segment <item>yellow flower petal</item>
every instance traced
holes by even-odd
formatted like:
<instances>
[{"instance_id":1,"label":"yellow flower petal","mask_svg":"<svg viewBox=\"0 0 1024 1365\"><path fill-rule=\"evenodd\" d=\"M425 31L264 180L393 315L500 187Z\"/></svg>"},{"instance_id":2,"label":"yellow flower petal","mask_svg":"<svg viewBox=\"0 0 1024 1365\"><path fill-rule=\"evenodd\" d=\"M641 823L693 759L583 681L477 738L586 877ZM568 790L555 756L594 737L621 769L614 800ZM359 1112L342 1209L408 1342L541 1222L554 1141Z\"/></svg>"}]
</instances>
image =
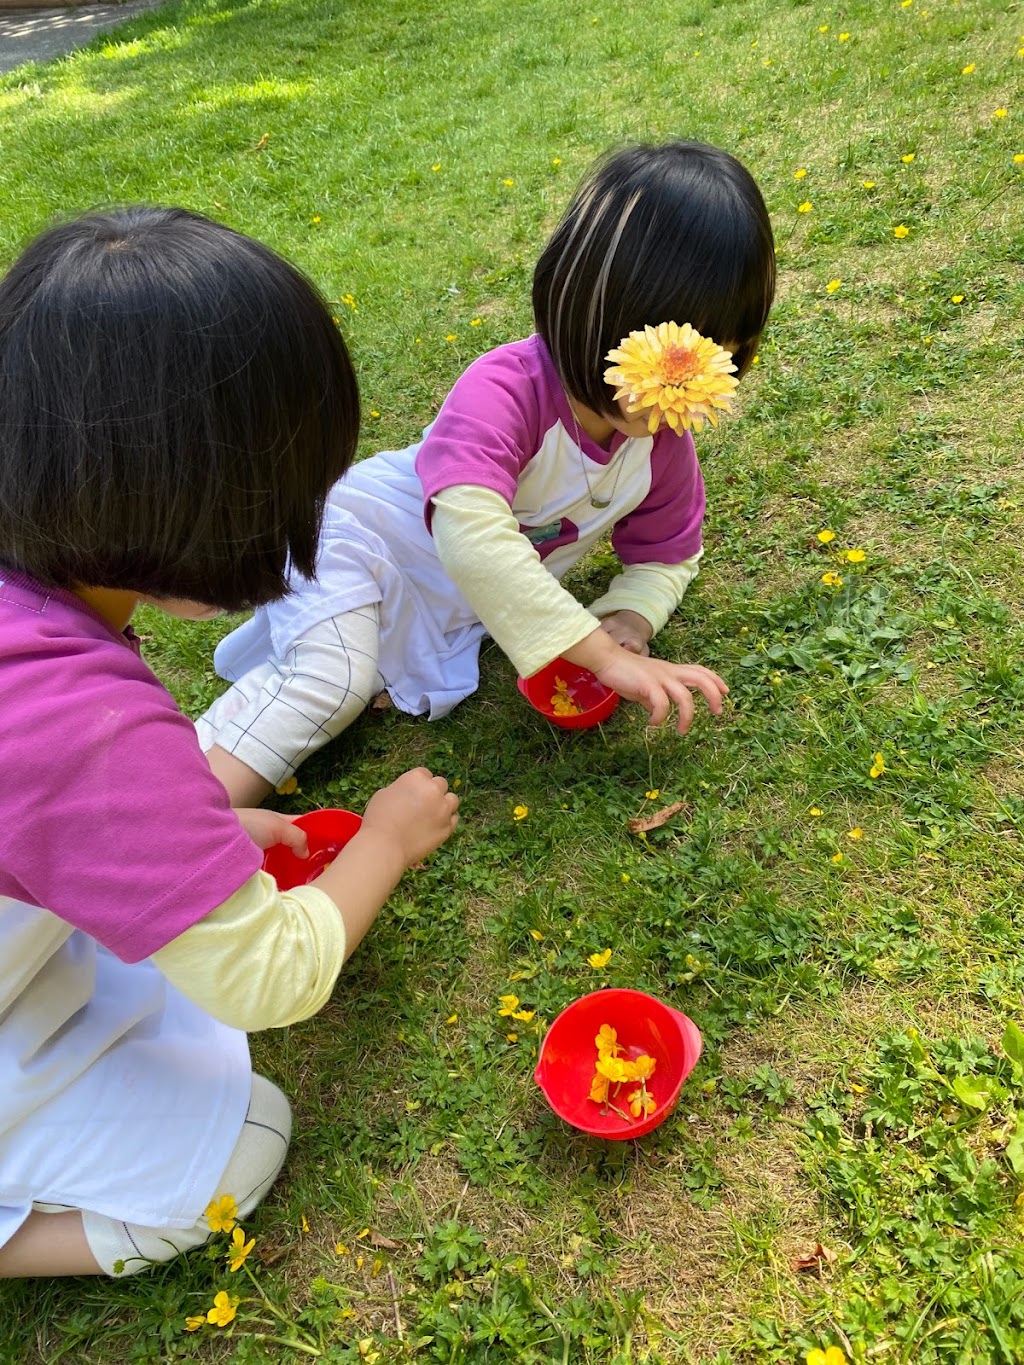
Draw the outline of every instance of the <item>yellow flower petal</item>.
<instances>
[{"instance_id":1,"label":"yellow flower petal","mask_svg":"<svg viewBox=\"0 0 1024 1365\"><path fill-rule=\"evenodd\" d=\"M828 293L831 294L835 293L842 285L842 280L838 278L833 278L828 283L826 287Z\"/></svg>"},{"instance_id":2,"label":"yellow flower petal","mask_svg":"<svg viewBox=\"0 0 1024 1365\"><path fill-rule=\"evenodd\" d=\"M902 156L901 159L904 164L910 164L915 158L915 153L911 152Z\"/></svg>"},{"instance_id":3,"label":"yellow flower petal","mask_svg":"<svg viewBox=\"0 0 1024 1365\"><path fill-rule=\"evenodd\" d=\"M596 970L600 970L606 967L612 955L612 949L609 947L602 951L593 953L588 956L587 960L590 966Z\"/></svg>"},{"instance_id":4,"label":"yellow flower petal","mask_svg":"<svg viewBox=\"0 0 1024 1365\"><path fill-rule=\"evenodd\" d=\"M864 830L860 827L855 827L848 831L847 837L852 840L858 841L864 838Z\"/></svg>"},{"instance_id":5,"label":"yellow flower petal","mask_svg":"<svg viewBox=\"0 0 1024 1365\"><path fill-rule=\"evenodd\" d=\"M809 814L813 817L820 817L823 813L820 807L815 806L809 807Z\"/></svg>"},{"instance_id":6,"label":"yellow flower petal","mask_svg":"<svg viewBox=\"0 0 1024 1365\"><path fill-rule=\"evenodd\" d=\"M845 551L845 557L846 561L852 564L865 562L866 556L866 552L862 549L849 549Z\"/></svg>"},{"instance_id":7,"label":"yellow flower petal","mask_svg":"<svg viewBox=\"0 0 1024 1365\"><path fill-rule=\"evenodd\" d=\"M528 931L530 935L535 941L540 942L544 940L544 934L540 931L534 928L533 928Z\"/></svg>"},{"instance_id":8,"label":"yellow flower petal","mask_svg":"<svg viewBox=\"0 0 1024 1365\"><path fill-rule=\"evenodd\" d=\"M894 228L894 236L898 239L902 239L909 235L910 229L901 223Z\"/></svg>"},{"instance_id":9,"label":"yellow flower petal","mask_svg":"<svg viewBox=\"0 0 1024 1365\"><path fill-rule=\"evenodd\" d=\"M976 69L976 64L972 62L963 67L961 74L966 75L972 74Z\"/></svg>"},{"instance_id":10,"label":"yellow flower petal","mask_svg":"<svg viewBox=\"0 0 1024 1365\"><path fill-rule=\"evenodd\" d=\"M1007 116L1008 110L1004 107L994 109L992 116L993 118L1002 119Z\"/></svg>"},{"instance_id":11,"label":"yellow flower petal","mask_svg":"<svg viewBox=\"0 0 1024 1365\"><path fill-rule=\"evenodd\" d=\"M868 190L875 188L876 183L872 180L862 180L862 187Z\"/></svg>"},{"instance_id":12,"label":"yellow flower petal","mask_svg":"<svg viewBox=\"0 0 1024 1365\"><path fill-rule=\"evenodd\" d=\"M514 820L521 821L528 817L529 813L529 809L527 805L520 804L515 806L512 813Z\"/></svg>"},{"instance_id":13,"label":"yellow flower petal","mask_svg":"<svg viewBox=\"0 0 1024 1365\"><path fill-rule=\"evenodd\" d=\"M811 201L803 201L797 208L798 213L805 214L811 211L813 206Z\"/></svg>"},{"instance_id":14,"label":"yellow flower petal","mask_svg":"<svg viewBox=\"0 0 1024 1365\"><path fill-rule=\"evenodd\" d=\"M841 587L843 583L842 577L837 573L830 571L821 575L821 582L825 585L831 587Z\"/></svg>"},{"instance_id":15,"label":"yellow flower petal","mask_svg":"<svg viewBox=\"0 0 1024 1365\"><path fill-rule=\"evenodd\" d=\"M827 528L818 532L816 538L821 544L826 545L835 539L836 533L832 530Z\"/></svg>"}]
</instances>

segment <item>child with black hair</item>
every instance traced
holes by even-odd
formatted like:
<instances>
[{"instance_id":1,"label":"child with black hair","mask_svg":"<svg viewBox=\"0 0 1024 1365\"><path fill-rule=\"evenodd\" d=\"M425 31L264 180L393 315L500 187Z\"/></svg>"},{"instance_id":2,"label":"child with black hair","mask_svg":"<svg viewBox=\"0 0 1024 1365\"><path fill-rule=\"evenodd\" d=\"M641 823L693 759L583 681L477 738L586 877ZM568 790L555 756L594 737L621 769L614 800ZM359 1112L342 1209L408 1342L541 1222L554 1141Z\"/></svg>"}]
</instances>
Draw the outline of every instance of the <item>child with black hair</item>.
<instances>
[{"instance_id":1,"label":"child with black hair","mask_svg":"<svg viewBox=\"0 0 1024 1365\"><path fill-rule=\"evenodd\" d=\"M610 688L644 705L656 725L676 706L680 734L691 724L694 688L717 714L728 688L711 670L650 658L649 641L672 614L699 568L705 490L688 425L715 419L754 355L774 294L775 268L771 226L757 184L735 157L700 143L628 146L597 165L583 181L537 264L532 289L537 334L481 356L457 382L421 442L400 452L383 452L355 466L331 491L314 582L261 610L219 645L214 665L233 685L198 722L201 743L235 803L252 804L289 776L303 759L349 724L382 686L405 712L441 717L477 687L479 640L488 631L524 677L562 656L591 670ZM587 610L559 585L561 575L608 533L625 570Z\"/></svg>"},{"instance_id":2,"label":"child with black hair","mask_svg":"<svg viewBox=\"0 0 1024 1365\"><path fill-rule=\"evenodd\" d=\"M312 573L327 491L353 460L358 426L358 392L345 345L314 286L273 252L236 232L183 210L144 208L91 216L51 229L30 244L0 284L0 772L0 1071L0 1276L130 1273L207 1240L211 1216L246 1215L271 1187L289 1146L291 1115L283 1093L251 1070L245 1030L283 1025L307 1017L326 1003L341 967L408 866L438 847L456 827L457 798L424 768L407 773L370 799L359 833L314 884L283 894L261 869L262 849L282 841L304 857L306 836L283 815L232 808L196 742L195 731L142 660L128 620L141 600L189 618L269 603L287 592L288 576Z\"/></svg>"}]
</instances>

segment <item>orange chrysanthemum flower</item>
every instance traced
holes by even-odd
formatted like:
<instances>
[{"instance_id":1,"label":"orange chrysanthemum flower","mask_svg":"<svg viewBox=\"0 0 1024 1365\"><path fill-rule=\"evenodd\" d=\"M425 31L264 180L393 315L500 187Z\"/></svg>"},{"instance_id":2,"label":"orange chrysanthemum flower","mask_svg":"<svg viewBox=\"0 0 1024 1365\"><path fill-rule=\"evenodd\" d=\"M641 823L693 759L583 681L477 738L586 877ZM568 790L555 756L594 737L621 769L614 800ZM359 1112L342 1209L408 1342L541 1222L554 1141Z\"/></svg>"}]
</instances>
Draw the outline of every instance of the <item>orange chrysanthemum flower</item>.
<instances>
[{"instance_id":1,"label":"orange chrysanthemum flower","mask_svg":"<svg viewBox=\"0 0 1024 1365\"><path fill-rule=\"evenodd\" d=\"M738 382L730 352L696 331L690 324L665 323L628 334L605 358L613 363L604 376L606 382L616 387L615 400L626 399L629 413L641 413L649 409L648 430L655 434L664 418L675 432L691 428L700 431L706 421L716 426L719 412L729 410Z\"/></svg>"}]
</instances>

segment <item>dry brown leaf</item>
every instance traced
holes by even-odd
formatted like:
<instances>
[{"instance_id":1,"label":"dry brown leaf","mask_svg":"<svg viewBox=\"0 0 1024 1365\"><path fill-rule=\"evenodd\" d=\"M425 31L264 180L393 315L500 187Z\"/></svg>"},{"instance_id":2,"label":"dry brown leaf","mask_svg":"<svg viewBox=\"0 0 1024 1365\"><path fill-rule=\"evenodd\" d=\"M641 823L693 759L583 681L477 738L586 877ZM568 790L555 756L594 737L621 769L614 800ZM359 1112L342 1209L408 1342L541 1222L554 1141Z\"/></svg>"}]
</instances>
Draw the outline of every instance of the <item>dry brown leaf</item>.
<instances>
[{"instance_id":1,"label":"dry brown leaf","mask_svg":"<svg viewBox=\"0 0 1024 1365\"><path fill-rule=\"evenodd\" d=\"M675 815L687 808L688 802L678 801L656 811L649 816L632 818L627 821L627 828L630 833L635 834L652 830L662 826Z\"/></svg>"},{"instance_id":2,"label":"dry brown leaf","mask_svg":"<svg viewBox=\"0 0 1024 1365\"><path fill-rule=\"evenodd\" d=\"M369 1242L372 1247L377 1249L396 1250L401 1248L401 1243L393 1240L382 1234L375 1232L371 1232Z\"/></svg>"},{"instance_id":3,"label":"dry brown leaf","mask_svg":"<svg viewBox=\"0 0 1024 1365\"><path fill-rule=\"evenodd\" d=\"M831 1265L837 1258L837 1253L825 1247L819 1241L811 1253L794 1258L791 1262L791 1269L796 1272L815 1271L820 1271L823 1265Z\"/></svg>"},{"instance_id":4,"label":"dry brown leaf","mask_svg":"<svg viewBox=\"0 0 1024 1365\"><path fill-rule=\"evenodd\" d=\"M371 711L383 711L392 707L393 703L392 699L386 690L382 690L375 695L370 704Z\"/></svg>"}]
</instances>

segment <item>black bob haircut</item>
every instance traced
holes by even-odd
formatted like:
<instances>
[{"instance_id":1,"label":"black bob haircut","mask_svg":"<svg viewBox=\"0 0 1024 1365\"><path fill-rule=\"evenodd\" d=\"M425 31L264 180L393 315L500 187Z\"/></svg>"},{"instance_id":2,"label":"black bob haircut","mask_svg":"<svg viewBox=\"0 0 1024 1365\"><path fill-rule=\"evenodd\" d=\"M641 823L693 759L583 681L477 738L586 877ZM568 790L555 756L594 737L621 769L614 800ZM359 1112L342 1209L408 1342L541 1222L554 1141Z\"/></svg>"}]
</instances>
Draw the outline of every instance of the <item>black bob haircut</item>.
<instances>
[{"instance_id":1,"label":"black bob haircut","mask_svg":"<svg viewBox=\"0 0 1024 1365\"><path fill-rule=\"evenodd\" d=\"M598 162L587 174L536 265L532 292L535 322L568 395L603 415L618 415L611 388L604 380L607 353L631 332L669 321L691 325L699 332L732 349L739 377L749 369L775 293L775 262L772 231L764 201L753 177L736 158L716 148L698 142L674 141L663 144L626 146Z\"/></svg>"},{"instance_id":2,"label":"black bob haircut","mask_svg":"<svg viewBox=\"0 0 1024 1365\"><path fill-rule=\"evenodd\" d=\"M208 219L179 208L133 207L84 217L49 229L29 244L0 284L0 562L51 586L124 589L159 598L183 598L235 611L277 599L287 593L287 568L312 577L327 492L354 458L359 424L358 384L343 340L315 286L269 248Z\"/></svg>"}]
</instances>

